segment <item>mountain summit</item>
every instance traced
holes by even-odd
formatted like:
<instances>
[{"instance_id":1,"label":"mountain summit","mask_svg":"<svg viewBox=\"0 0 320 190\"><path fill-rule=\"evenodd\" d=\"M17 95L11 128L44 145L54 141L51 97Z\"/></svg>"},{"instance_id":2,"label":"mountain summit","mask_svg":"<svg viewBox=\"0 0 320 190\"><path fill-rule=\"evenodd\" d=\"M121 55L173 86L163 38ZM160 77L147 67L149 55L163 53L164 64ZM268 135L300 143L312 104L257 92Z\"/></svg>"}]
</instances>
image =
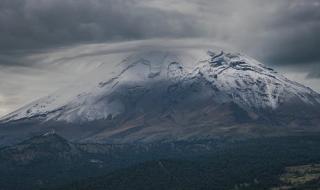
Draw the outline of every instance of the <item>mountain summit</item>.
<instances>
[{"instance_id":1,"label":"mountain summit","mask_svg":"<svg viewBox=\"0 0 320 190\"><path fill-rule=\"evenodd\" d=\"M112 69L108 64L104 64L80 79L74 84L29 104L1 119L2 126L13 135L15 126L19 126L19 130L27 130L26 134L43 131L54 128L58 133L75 140L84 141L109 142L147 142L161 140L171 140L211 138L239 135L246 136L283 134L306 130L317 130L320 117L320 95L309 88L286 78L272 69L249 57L241 54L218 49L211 50L198 48L182 48L171 50L151 50L135 51L123 56L122 60Z\"/></svg>"}]
</instances>

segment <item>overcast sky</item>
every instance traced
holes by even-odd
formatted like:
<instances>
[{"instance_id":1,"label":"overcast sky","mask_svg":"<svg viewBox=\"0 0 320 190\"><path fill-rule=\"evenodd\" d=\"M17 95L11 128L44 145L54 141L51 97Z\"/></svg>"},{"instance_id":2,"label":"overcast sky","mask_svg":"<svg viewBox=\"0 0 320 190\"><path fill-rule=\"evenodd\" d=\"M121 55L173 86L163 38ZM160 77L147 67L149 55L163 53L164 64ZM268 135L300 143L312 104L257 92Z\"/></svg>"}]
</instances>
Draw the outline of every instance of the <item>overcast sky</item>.
<instances>
[{"instance_id":1,"label":"overcast sky","mask_svg":"<svg viewBox=\"0 0 320 190\"><path fill-rule=\"evenodd\" d=\"M98 65L99 63L72 62L66 52L76 53L90 47L86 44L108 43L155 39L207 39L217 45L222 44L251 56L268 65L275 67L288 77L311 87L320 92L320 0L271 0L267 1L259 0L203 0L0 0L0 116L11 111L32 100L49 93L60 87L65 85L88 70Z\"/></svg>"}]
</instances>

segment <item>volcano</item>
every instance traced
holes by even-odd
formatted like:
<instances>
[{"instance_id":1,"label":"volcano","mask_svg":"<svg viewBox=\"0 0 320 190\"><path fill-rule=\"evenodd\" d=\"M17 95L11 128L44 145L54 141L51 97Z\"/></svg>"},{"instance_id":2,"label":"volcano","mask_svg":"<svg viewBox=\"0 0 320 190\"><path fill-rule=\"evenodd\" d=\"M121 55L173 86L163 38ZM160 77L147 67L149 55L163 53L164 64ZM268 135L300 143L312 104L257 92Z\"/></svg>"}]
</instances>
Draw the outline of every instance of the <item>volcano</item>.
<instances>
[{"instance_id":1,"label":"volcano","mask_svg":"<svg viewBox=\"0 0 320 190\"><path fill-rule=\"evenodd\" d=\"M271 68L245 55L217 48L210 49L202 48L173 48L165 49L139 50L128 52L122 56L120 61L110 68L110 64L103 64L79 79L73 84L54 93L33 102L3 117L0 124L1 142L5 144L24 139L38 133L43 133L53 130L70 140L82 142L99 142L122 143L221 138L243 138L273 135L286 135L316 131L320 130L320 95L311 89L288 79ZM109 62L106 56L105 63Z\"/></svg>"}]
</instances>

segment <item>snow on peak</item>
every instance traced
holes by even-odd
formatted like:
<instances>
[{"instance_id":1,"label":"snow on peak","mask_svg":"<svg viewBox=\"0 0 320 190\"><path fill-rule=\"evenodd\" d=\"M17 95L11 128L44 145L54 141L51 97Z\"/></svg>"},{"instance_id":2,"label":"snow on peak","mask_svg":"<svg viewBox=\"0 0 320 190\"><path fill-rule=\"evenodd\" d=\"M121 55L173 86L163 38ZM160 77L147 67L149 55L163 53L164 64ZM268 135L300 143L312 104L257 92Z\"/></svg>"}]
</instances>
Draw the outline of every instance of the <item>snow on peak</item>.
<instances>
[{"instance_id":1,"label":"snow on peak","mask_svg":"<svg viewBox=\"0 0 320 190\"><path fill-rule=\"evenodd\" d=\"M159 93L164 97L170 96L169 89L188 88L198 80L206 81L208 88L205 93L211 98L218 102L231 101L246 109L275 109L284 102L288 101L292 98L298 98L307 104L319 104L320 100L319 95L310 89L287 79L270 68L249 57L237 53L227 52L220 50L195 49L189 48L185 49L181 48L174 50L154 50L138 52L134 52L130 54L124 54L122 60L112 68L106 64L99 66L98 69L84 76L74 84L29 104L14 112L4 117L2 121L10 121L29 118L44 118L44 120L60 120L69 122L84 121L90 121L100 119L110 119L124 113L133 102L137 102L137 100L147 93L150 99L157 91L155 97L160 97ZM203 92L199 92L194 98L200 97ZM154 104L161 104L161 101Z\"/></svg>"}]
</instances>

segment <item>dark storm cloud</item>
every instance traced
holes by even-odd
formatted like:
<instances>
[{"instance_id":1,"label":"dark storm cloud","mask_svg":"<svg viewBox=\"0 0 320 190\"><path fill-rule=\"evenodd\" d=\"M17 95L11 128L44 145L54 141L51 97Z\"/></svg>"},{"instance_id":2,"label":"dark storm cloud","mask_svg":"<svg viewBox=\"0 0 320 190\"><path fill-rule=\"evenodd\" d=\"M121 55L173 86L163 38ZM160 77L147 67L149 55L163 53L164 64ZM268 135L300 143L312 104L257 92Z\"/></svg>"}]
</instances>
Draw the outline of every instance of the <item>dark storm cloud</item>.
<instances>
[{"instance_id":1,"label":"dark storm cloud","mask_svg":"<svg viewBox=\"0 0 320 190\"><path fill-rule=\"evenodd\" d=\"M21 49L38 49L83 43L113 41L119 41L154 38L179 38L202 37L225 42L237 49L247 52L268 64L300 64L320 62L320 11L320 0L310 0L306 1L296 0L273 0L269 1L247 0L234 1L230 0L221 1L215 0L200 0L194 1L186 0L67 0L0 0L0 52L6 52ZM0 64L7 63L14 63L14 59L7 62L0 57Z\"/></svg>"},{"instance_id":2,"label":"dark storm cloud","mask_svg":"<svg viewBox=\"0 0 320 190\"><path fill-rule=\"evenodd\" d=\"M271 23L268 27L266 37L270 40L262 41L265 51L264 52L269 62L279 64L298 64L311 63L316 61L320 61L320 36L319 38L320 30L320 0L311 0L309 1L289 1L280 9L273 13L275 18L275 19L268 21Z\"/></svg>"},{"instance_id":3,"label":"dark storm cloud","mask_svg":"<svg viewBox=\"0 0 320 190\"><path fill-rule=\"evenodd\" d=\"M42 0L0 0L0 49L5 50L27 49L86 42L97 42L107 40L117 40L140 39L155 37L180 37L193 36L200 31L196 24L194 18L179 12L162 10L149 6L143 6L139 0Z\"/></svg>"},{"instance_id":4,"label":"dark storm cloud","mask_svg":"<svg viewBox=\"0 0 320 190\"><path fill-rule=\"evenodd\" d=\"M303 71L309 73L308 78L316 78L320 76L319 66L320 62L320 0L272 0L268 1L252 0L129 0L0 0L0 66L31 66L33 61L26 60L24 57L39 51L49 51L58 47L67 46L75 46L85 43L120 41L155 38L208 38L214 41L229 44L230 47L248 54L267 64L290 67L305 67Z\"/></svg>"},{"instance_id":5,"label":"dark storm cloud","mask_svg":"<svg viewBox=\"0 0 320 190\"><path fill-rule=\"evenodd\" d=\"M264 62L269 64L282 65L288 67L292 67L308 73L307 78L320 78L320 10L320 0L311 0L309 1L288 1L285 6L277 11L275 15L277 19L272 20L268 31L270 32L266 36L267 40L261 41L265 45L261 45L261 57Z\"/></svg>"}]
</instances>

